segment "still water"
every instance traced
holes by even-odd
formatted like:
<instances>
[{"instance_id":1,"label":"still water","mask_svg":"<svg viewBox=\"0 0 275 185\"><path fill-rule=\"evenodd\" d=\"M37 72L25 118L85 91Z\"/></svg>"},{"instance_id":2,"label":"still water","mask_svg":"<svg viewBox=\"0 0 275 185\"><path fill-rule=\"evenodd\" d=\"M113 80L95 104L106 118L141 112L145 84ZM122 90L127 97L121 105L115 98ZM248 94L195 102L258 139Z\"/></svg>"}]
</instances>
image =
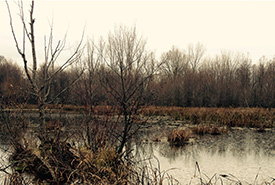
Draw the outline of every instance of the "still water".
<instances>
[{"instance_id":1,"label":"still water","mask_svg":"<svg viewBox=\"0 0 275 185\"><path fill-rule=\"evenodd\" d=\"M178 180L182 184L187 184L195 182L196 177L200 177L207 182L213 177L212 182L219 182L218 178L223 180L223 183L228 182L241 182L245 184L251 183L260 184L264 182L272 182L272 179L275 178L275 131L271 130L264 132L258 132L252 129L236 129L225 134L216 136L208 135L198 137L193 142L182 147L171 147L168 142L162 140L161 142L144 142L138 146L136 153L139 157L144 158L152 159L156 158L159 162L161 170L169 170L168 173ZM201 173L199 173L198 168L199 168ZM198 166L195 165L197 161Z\"/></svg>"},{"instance_id":2,"label":"still water","mask_svg":"<svg viewBox=\"0 0 275 185\"><path fill-rule=\"evenodd\" d=\"M272 180L275 176L275 130L268 130L265 132L258 132L252 129L235 129L225 134L214 136L210 135L198 136L190 143L181 147L172 147L166 140L166 134L163 128L161 128L157 131L153 131L147 130L139 135L142 141L135 145L136 147L134 153L137 159L152 159L149 161L156 165L160 164L160 169L162 172L166 171L182 184L202 184L198 180L200 177L204 182L208 182L212 178L212 183L219 184L235 184L239 182L243 184L261 184L264 182L271 182L275 185L275 178L273 182ZM4 168L7 164L7 159L10 153L10 147L6 144L7 140L0 142L0 168ZM5 173L1 172L0 175L0 184L4 182ZM152 138L157 136L161 138L161 142L152 142Z\"/></svg>"}]
</instances>

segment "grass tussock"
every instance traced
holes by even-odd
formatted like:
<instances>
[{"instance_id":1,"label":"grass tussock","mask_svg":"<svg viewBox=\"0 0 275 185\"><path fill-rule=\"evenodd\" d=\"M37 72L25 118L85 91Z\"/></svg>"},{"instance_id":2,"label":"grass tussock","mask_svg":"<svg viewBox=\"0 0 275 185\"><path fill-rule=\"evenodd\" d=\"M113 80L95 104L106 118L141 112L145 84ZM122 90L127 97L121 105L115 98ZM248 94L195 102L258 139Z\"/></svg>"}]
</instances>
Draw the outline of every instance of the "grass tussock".
<instances>
[{"instance_id":1,"label":"grass tussock","mask_svg":"<svg viewBox=\"0 0 275 185\"><path fill-rule=\"evenodd\" d=\"M196 126L191 128L192 132L193 133L199 135L211 134L212 135L220 135L224 133L227 133L228 131L229 130L224 127L219 127L215 125L198 125Z\"/></svg>"},{"instance_id":2,"label":"grass tussock","mask_svg":"<svg viewBox=\"0 0 275 185\"><path fill-rule=\"evenodd\" d=\"M173 130L169 133L167 137L169 138L167 139L169 143L176 146L180 146L186 144L188 142L191 135L191 131L187 129L177 129Z\"/></svg>"},{"instance_id":3,"label":"grass tussock","mask_svg":"<svg viewBox=\"0 0 275 185\"><path fill-rule=\"evenodd\" d=\"M119 154L112 148L102 148L95 153L90 150L82 149L79 153L80 157L78 165L75 171L71 175L71 179L75 181L81 176L81 181L85 183L98 184L127 184L132 169L132 165L128 165L124 163L121 159Z\"/></svg>"},{"instance_id":4,"label":"grass tussock","mask_svg":"<svg viewBox=\"0 0 275 185\"><path fill-rule=\"evenodd\" d=\"M222 127L218 127L214 125L199 125L194 127L183 129L175 129L170 132L167 137L167 141L172 145L177 146L181 146L185 144L188 144L190 138L193 137L194 134L199 135L211 134L212 135L220 135L224 133L227 133L228 131L226 128Z\"/></svg>"},{"instance_id":5,"label":"grass tussock","mask_svg":"<svg viewBox=\"0 0 275 185\"><path fill-rule=\"evenodd\" d=\"M15 152L11 155L10 160L14 171L10 176L8 184L11 184L11 180L14 181L23 181L23 177L27 175L29 177L29 181L35 182L37 184L45 183L52 184L77 183L100 184L127 184L131 169L131 165L124 164L119 155L114 149L106 147L100 149L96 152L86 148L79 149L71 147L70 144L66 143L52 141L38 147L30 147L18 146Z\"/></svg>"}]
</instances>

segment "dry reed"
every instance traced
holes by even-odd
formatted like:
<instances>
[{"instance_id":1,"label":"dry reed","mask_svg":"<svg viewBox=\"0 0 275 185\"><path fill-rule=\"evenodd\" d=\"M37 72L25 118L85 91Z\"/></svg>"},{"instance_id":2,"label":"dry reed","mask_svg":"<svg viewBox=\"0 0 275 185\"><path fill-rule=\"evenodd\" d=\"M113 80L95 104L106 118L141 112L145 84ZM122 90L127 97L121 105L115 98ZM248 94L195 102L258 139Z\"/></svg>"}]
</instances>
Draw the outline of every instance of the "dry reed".
<instances>
[{"instance_id":1,"label":"dry reed","mask_svg":"<svg viewBox=\"0 0 275 185\"><path fill-rule=\"evenodd\" d=\"M172 131L168 134L167 138L168 136L168 142L173 145L176 146L180 146L186 144L188 142L191 135L191 131L187 129L186 130L182 129L176 129Z\"/></svg>"},{"instance_id":2,"label":"dry reed","mask_svg":"<svg viewBox=\"0 0 275 185\"><path fill-rule=\"evenodd\" d=\"M194 107L196 108L190 107L161 107L149 106L142 109L141 114L145 116L168 116L176 120L181 120L195 125L209 123L218 125L222 126L235 127L245 127L266 128L270 128L275 126L275 108L268 109L262 108L202 108Z\"/></svg>"}]
</instances>

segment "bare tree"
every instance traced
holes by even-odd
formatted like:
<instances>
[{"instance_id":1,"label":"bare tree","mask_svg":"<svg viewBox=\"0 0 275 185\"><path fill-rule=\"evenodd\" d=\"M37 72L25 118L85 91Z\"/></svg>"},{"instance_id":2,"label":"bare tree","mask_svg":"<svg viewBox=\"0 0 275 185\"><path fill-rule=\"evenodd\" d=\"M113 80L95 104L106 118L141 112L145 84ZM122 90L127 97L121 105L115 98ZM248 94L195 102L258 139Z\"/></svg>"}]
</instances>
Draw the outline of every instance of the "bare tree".
<instances>
[{"instance_id":1,"label":"bare tree","mask_svg":"<svg viewBox=\"0 0 275 185\"><path fill-rule=\"evenodd\" d=\"M102 48L101 44L102 44L103 40L102 42L101 40L96 48L93 41L89 41L87 45L87 54L85 60L83 60L83 64L86 71L83 76L84 81L83 82L85 83L83 83L85 87L86 104L90 106L90 109L92 109L92 106L94 102L94 98L98 95L98 91L96 91L100 88L99 81L99 74L101 63L101 58L100 54L98 54L96 50Z\"/></svg>"},{"instance_id":2,"label":"bare tree","mask_svg":"<svg viewBox=\"0 0 275 185\"><path fill-rule=\"evenodd\" d=\"M267 95L266 93L267 98L267 102L266 106L269 107L274 107L275 105L275 82L274 84L275 80L275 58L274 58L268 63L266 72L267 74L267 79L266 77L267 81L266 83L267 89Z\"/></svg>"},{"instance_id":3,"label":"bare tree","mask_svg":"<svg viewBox=\"0 0 275 185\"><path fill-rule=\"evenodd\" d=\"M252 71L252 91L254 103L254 106L267 107L273 107L274 105L274 77L274 68L274 59L269 61L266 57L262 57L259 61L259 65L254 65Z\"/></svg>"},{"instance_id":4,"label":"bare tree","mask_svg":"<svg viewBox=\"0 0 275 185\"><path fill-rule=\"evenodd\" d=\"M158 66L154 61L154 56L152 53L146 52L145 46L146 42L137 36L135 28L129 29L121 26L112 33L109 34L104 51L102 55L105 64L108 68L101 80L103 85L107 91L114 99L116 103L120 108L123 119L123 128L122 133L118 133L117 137L120 143L117 149L118 153L122 153L124 146L133 133L134 117L142 102L142 97L143 93L147 87L148 83L153 76Z\"/></svg>"},{"instance_id":5,"label":"bare tree","mask_svg":"<svg viewBox=\"0 0 275 185\"><path fill-rule=\"evenodd\" d=\"M40 137L46 137L44 138L40 138L42 141L47 139L45 120L45 106L50 103L51 103L64 92L73 84L77 81L78 77L68 86L57 93L54 97L49 100L48 98L51 90L51 85L54 78L60 73L79 59L82 53L81 43L82 45L82 39L76 47L73 53L57 68L54 67L57 60L60 55L65 48L66 34L63 39L58 41L56 45L54 45L53 36L53 25L50 26L51 30L48 40L45 36L44 51L45 58L43 62L42 76L38 76L38 63L36 42L34 10L36 1L32 0L30 4L29 17L28 22L25 18L24 7L23 1L19 1L17 5L19 9L19 17L22 24L22 28L23 34L21 43L19 43L18 35L16 35L15 29L13 25L13 18L8 1L6 0L7 9L9 14L11 31L15 44L17 51L20 55L23 61L24 67L24 71L30 84L30 93L36 97L39 110L40 124ZM27 47L30 43L31 57L27 57Z\"/></svg>"},{"instance_id":6,"label":"bare tree","mask_svg":"<svg viewBox=\"0 0 275 185\"><path fill-rule=\"evenodd\" d=\"M187 57L190 65L193 72L195 72L199 66L200 63L202 58L205 53L206 49L201 43L198 43L194 46L193 44L189 44L187 51Z\"/></svg>"},{"instance_id":7,"label":"bare tree","mask_svg":"<svg viewBox=\"0 0 275 185\"><path fill-rule=\"evenodd\" d=\"M251 66L252 68L251 62L252 61L247 58L241 58L240 60L240 64L237 70L236 71L236 83L235 85L236 87L240 98L239 101L240 106L244 106L248 107L250 106L251 96Z\"/></svg>"},{"instance_id":8,"label":"bare tree","mask_svg":"<svg viewBox=\"0 0 275 185\"><path fill-rule=\"evenodd\" d=\"M81 79L77 85L78 90L76 92L81 88L81 91L79 95L82 96L83 102L86 108L85 115L85 126L87 146L92 147L90 146L95 145L91 148L97 148L95 140L96 140L99 130L102 131L106 129L99 129L99 127L103 125L101 125L97 124L98 120L95 119L97 118L93 115L94 109L93 111L93 106L95 103L95 97L99 95L98 89L100 89L101 88L99 74L101 63L101 59L100 50L102 42L99 42L98 46L96 47L93 40L89 40L87 44L86 56L84 60L83 59L81 65L83 66L79 68L85 68L86 69ZM97 49L99 49L99 52L97 52Z\"/></svg>"},{"instance_id":9,"label":"bare tree","mask_svg":"<svg viewBox=\"0 0 275 185\"><path fill-rule=\"evenodd\" d=\"M162 55L161 60L163 64L162 67L162 71L164 74L164 81L168 83L165 84L164 92L165 90L167 95L166 94L165 100L166 100L168 99L169 100L165 102L169 102L173 104L171 105L182 106L183 98L182 94L183 88L183 77L187 72L189 68L188 63L187 57L185 53L174 47L172 47L172 49Z\"/></svg>"},{"instance_id":10,"label":"bare tree","mask_svg":"<svg viewBox=\"0 0 275 185\"><path fill-rule=\"evenodd\" d=\"M187 72L188 68L188 63L186 55L177 48L173 47L172 48L172 49L162 55L161 59L163 63L162 67L163 71L168 77L175 78L182 76Z\"/></svg>"}]
</instances>

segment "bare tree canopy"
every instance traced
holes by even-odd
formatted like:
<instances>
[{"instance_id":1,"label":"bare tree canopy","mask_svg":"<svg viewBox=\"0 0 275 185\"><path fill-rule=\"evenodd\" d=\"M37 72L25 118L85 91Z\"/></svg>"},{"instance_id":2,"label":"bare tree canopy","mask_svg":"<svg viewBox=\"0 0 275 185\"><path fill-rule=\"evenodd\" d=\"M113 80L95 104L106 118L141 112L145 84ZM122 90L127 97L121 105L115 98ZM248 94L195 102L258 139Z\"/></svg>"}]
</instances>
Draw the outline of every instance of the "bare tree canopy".
<instances>
[{"instance_id":1,"label":"bare tree canopy","mask_svg":"<svg viewBox=\"0 0 275 185\"><path fill-rule=\"evenodd\" d=\"M123 115L124 129L122 133L117 136L121 142L117 150L121 153L128 138L131 135L133 123L133 116L139 108L142 101L142 96L147 87L148 83L152 78L158 66L155 62L154 56L151 52L147 52L145 48L146 41L138 36L135 28L128 29L125 27L119 26L114 32L109 34L108 39L105 44L105 48L102 52L101 56L105 64L108 68L102 76L101 79L102 84L110 95L113 97L117 105L121 106L121 110Z\"/></svg>"},{"instance_id":2,"label":"bare tree canopy","mask_svg":"<svg viewBox=\"0 0 275 185\"><path fill-rule=\"evenodd\" d=\"M206 49L201 43L197 43L196 45L190 44L189 45L187 50L187 54L188 60L192 70L195 71L196 71L200 64L202 58L205 53Z\"/></svg>"},{"instance_id":3,"label":"bare tree canopy","mask_svg":"<svg viewBox=\"0 0 275 185\"><path fill-rule=\"evenodd\" d=\"M37 49L36 45L35 22L34 12L35 8L35 1L33 0L30 3L29 16L29 20L25 20L24 3L25 2L21 1L17 2L18 11L20 20L22 25L22 38L20 43L18 36L14 27L13 22L14 17L10 9L9 2L6 0L10 21L10 25L12 34L17 50L21 57L23 61L24 67L24 71L30 84L30 89L29 93L33 94L37 99L37 103L39 107L39 112L41 120L40 126L41 130L41 134L46 132L44 117L45 109L45 105L52 102L72 85L76 82L77 78L70 84L59 92L53 97L49 100L48 98L51 90L51 85L54 78L60 73L75 62L79 60L82 54L82 41L83 35L75 50L60 66L55 68L55 64L57 60L59 55L64 51L66 40L66 34L63 39L58 41L56 45L53 44L53 25L50 26L51 30L47 41L45 36L44 50L45 60L42 62L43 64L42 72L40 76L38 76L38 68ZM31 57L27 57L28 49L28 45L30 45Z\"/></svg>"}]
</instances>

